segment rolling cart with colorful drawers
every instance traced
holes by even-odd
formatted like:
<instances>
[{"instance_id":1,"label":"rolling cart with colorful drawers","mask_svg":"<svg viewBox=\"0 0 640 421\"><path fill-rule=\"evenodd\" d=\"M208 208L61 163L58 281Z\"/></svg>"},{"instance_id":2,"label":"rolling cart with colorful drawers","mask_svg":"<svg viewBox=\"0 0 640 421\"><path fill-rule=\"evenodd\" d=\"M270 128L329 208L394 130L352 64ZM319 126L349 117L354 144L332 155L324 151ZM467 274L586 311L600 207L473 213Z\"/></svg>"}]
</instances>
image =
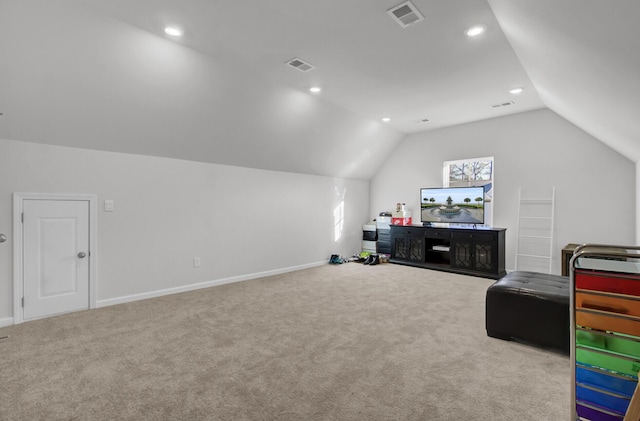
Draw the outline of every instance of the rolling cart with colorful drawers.
<instances>
[{"instance_id":1,"label":"rolling cart with colorful drawers","mask_svg":"<svg viewBox=\"0 0 640 421\"><path fill-rule=\"evenodd\" d=\"M572 408L572 420L607 421L640 421L640 392L637 392L640 367L640 253L640 247L585 244L576 249L571 260L571 363L573 372L571 396Z\"/></svg>"}]
</instances>

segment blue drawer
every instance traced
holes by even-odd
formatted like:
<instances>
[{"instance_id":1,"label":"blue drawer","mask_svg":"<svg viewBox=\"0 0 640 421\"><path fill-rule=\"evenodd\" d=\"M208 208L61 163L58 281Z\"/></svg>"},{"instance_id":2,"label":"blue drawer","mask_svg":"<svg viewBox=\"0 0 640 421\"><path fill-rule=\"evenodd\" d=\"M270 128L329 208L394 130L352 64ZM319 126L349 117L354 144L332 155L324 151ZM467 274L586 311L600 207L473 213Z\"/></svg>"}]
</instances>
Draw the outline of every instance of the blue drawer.
<instances>
[{"instance_id":1,"label":"blue drawer","mask_svg":"<svg viewBox=\"0 0 640 421\"><path fill-rule=\"evenodd\" d=\"M618 414L624 415L626 412L630 402L630 399L619 396L612 395L604 392L587 388L580 385L576 385L576 400L591 403L597 406Z\"/></svg>"},{"instance_id":2,"label":"blue drawer","mask_svg":"<svg viewBox=\"0 0 640 421\"><path fill-rule=\"evenodd\" d=\"M608 373L602 370L576 366L576 382L591 386L600 389L622 395L630 399L634 392L637 384L637 381L633 379Z\"/></svg>"}]
</instances>

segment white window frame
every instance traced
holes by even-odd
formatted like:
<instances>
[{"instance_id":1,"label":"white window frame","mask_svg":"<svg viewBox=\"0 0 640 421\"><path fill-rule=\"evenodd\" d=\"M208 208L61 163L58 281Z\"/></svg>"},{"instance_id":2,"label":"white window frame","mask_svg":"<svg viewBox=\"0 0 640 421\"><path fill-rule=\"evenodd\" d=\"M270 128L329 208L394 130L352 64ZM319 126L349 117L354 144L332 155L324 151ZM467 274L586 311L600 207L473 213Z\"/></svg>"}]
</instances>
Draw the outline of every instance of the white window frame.
<instances>
[{"instance_id":1,"label":"white window frame","mask_svg":"<svg viewBox=\"0 0 640 421\"><path fill-rule=\"evenodd\" d=\"M443 187L450 187L450 166L480 161L491 161L491 180L482 180L477 182L471 181L468 182L468 187L484 185L491 183L491 189L486 194L488 197L485 202L485 221L484 226L493 226L493 205L495 186L495 162L494 157L484 157L445 161L443 164Z\"/></svg>"}]
</instances>

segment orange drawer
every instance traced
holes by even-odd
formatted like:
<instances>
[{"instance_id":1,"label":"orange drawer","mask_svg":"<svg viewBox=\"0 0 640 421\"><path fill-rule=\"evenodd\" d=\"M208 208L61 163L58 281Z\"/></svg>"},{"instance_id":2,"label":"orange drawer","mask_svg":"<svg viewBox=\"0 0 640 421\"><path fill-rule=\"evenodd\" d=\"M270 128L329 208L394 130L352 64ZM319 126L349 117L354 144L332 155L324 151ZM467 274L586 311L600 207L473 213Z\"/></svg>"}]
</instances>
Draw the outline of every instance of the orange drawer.
<instances>
[{"instance_id":1,"label":"orange drawer","mask_svg":"<svg viewBox=\"0 0 640 421\"><path fill-rule=\"evenodd\" d=\"M621 316L616 314L603 311L593 310L585 311L578 308L577 307L575 315L576 324L585 327L587 327L598 330L616 332L636 336L640 336L640 317L632 316Z\"/></svg>"},{"instance_id":2,"label":"orange drawer","mask_svg":"<svg viewBox=\"0 0 640 421\"><path fill-rule=\"evenodd\" d=\"M640 296L640 277L637 275L630 275L626 274L622 276L611 273L594 272L585 270L575 270L575 285L576 289L593 290L631 295Z\"/></svg>"},{"instance_id":3,"label":"orange drawer","mask_svg":"<svg viewBox=\"0 0 640 421\"><path fill-rule=\"evenodd\" d=\"M619 294L613 294L603 295L591 293L587 291L576 291L576 307L605 311L619 314L636 316L640 317L640 297L633 298L635 297Z\"/></svg>"}]
</instances>

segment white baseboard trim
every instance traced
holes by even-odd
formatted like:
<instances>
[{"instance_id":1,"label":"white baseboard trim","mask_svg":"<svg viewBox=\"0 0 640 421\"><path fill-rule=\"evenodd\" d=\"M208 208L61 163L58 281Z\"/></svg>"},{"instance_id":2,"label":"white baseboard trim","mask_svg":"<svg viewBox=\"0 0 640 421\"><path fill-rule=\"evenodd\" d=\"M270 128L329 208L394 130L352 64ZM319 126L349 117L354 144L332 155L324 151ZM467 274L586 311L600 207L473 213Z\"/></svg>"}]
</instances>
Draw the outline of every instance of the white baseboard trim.
<instances>
[{"instance_id":1,"label":"white baseboard trim","mask_svg":"<svg viewBox=\"0 0 640 421\"><path fill-rule=\"evenodd\" d=\"M13 325L14 324L14 320L13 317L9 317L5 318L0 318L0 327L4 327Z\"/></svg>"},{"instance_id":2,"label":"white baseboard trim","mask_svg":"<svg viewBox=\"0 0 640 421\"><path fill-rule=\"evenodd\" d=\"M327 264L327 260L313 263L261 272L237 276L204 282L177 287L119 297L101 300L97 300L96 304L96 308L104 307L136 301L200 289L265 277L306 269ZM9 321L13 322L12 317ZM1 318L0 323L4 320Z\"/></svg>"}]
</instances>

